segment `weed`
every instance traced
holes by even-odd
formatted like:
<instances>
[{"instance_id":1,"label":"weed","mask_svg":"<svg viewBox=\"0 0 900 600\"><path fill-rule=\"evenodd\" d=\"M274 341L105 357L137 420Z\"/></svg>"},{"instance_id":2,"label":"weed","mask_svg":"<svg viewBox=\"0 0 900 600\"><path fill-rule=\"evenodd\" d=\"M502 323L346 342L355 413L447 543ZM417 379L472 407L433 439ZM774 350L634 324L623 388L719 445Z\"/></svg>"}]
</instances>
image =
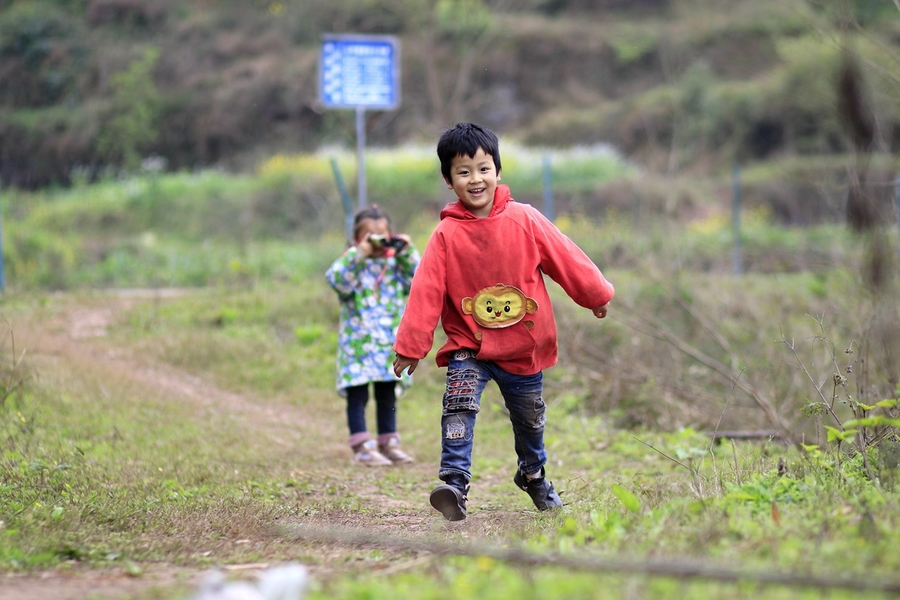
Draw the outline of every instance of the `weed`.
<instances>
[{"instance_id":1,"label":"weed","mask_svg":"<svg viewBox=\"0 0 900 600\"><path fill-rule=\"evenodd\" d=\"M12 409L15 405L9 398L19 391L25 380L22 361L25 355L24 351L17 353L14 333L8 321L3 317L3 323L5 330L2 341L0 341L0 386L0 409Z\"/></svg>"},{"instance_id":2,"label":"weed","mask_svg":"<svg viewBox=\"0 0 900 600\"><path fill-rule=\"evenodd\" d=\"M871 319L854 290L857 246L826 228L796 232L773 226L762 211L746 222L763 255L832 243L828 270L723 275L727 220L710 217L694 230L651 221L637 228L628 214L610 211L602 222L566 215L559 224L595 258L619 290L610 317L600 325L582 309L560 300L555 307L560 329L560 367L546 371L548 471L566 504L558 514L539 514L510 481L516 466L508 420L494 387L486 391L480 416L468 524L449 530L428 510L427 494L435 481L443 375L429 359L420 364L415 383L397 404L404 441L419 462L384 474L350 470L342 401L333 388L337 305L322 273L345 246L340 228L290 239L282 233L231 240L212 221L247 214L242 192L255 190L258 182L209 173L159 177L155 188L141 178L38 196L18 195L16 220L55 233L58 244L72 249L97 234L96 257L58 272L69 285L198 284L192 291L47 295L30 279L3 303L17 329L15 346L29 348L27 372L8 334L2 376L8 392L2 410L3 477L0 481L0 562L7 571L77 565L137 571L156 561L197 569L219 564L303 558L324 574L320 597L447 597L447 589L492 598L528 590L590 597L601 582L622 596L665 597L676 589L699 598L713 588L722 596L803 597L794 582L770 583L758 573L784 571L826 578L833 564L846 565L846 579L878 581L895 571L897 442L893 434L897 395L865 334ZM290 537L291 526L348 524L386 540L397 531L416 544L437 532L444 541L519 546L556 560L598 560L618 555L646 565L648 557L693 557L755 569L752 577L726 572L744 583L679 582L643 571L590 574L484 555L454 558L377 543L329 545ZM808 349L797 345L793 363L785 359L785 339L810 325L804 314L841 314L827 332L823 317ZM719 439L750 426L801 440L805 447ZM102 310L112 314L98 337L71 336L75 320ZM408 222L422 242L434 221L419 212ZM206 224L187 199L196 192L198 205L222 207ZM831 339L854 340L847 355L833 349ZM812 381L819 391L810 402L801 391ZM104 231L105 220L123 227Z\"/></svg>"},{"instance_id":3,"label":"weed","mask_svg":"<svg viewBox=\"0 0 900 600\"><path fill-rule=\"evenodd\" d=\"M855 341L849 342L843 352L844 358L841 362L822 317L814 317L820 333L813 337L814 347L819 346L825 353L825 364L807 366L798 354L795 344L782 337L782 341L790 350L815 391L816 397L802 408L803 414L815 421L818 444L825 442L834 445L835 466L839 468L846 463L842 458L857 458L861 461L864 475L872 481L881 479L876 469L878 463L886 467L885 476L891 480L894 461L895 445L900 425L897 410L900 399L894 397L884 398L884 385L878 385L871 379L885 376L879 370L879 361L869 361L869 346ZM886 458L879 458L878 449L883 442L885 446ZM823 368L830 370L830 377L822 375ZM893 389L893 396L900 396L900 389ZM817 450L816 446L808 445L807 450ZM821 459L820 454L814 454L814 458Z\"/></svg>"}]
</instances>

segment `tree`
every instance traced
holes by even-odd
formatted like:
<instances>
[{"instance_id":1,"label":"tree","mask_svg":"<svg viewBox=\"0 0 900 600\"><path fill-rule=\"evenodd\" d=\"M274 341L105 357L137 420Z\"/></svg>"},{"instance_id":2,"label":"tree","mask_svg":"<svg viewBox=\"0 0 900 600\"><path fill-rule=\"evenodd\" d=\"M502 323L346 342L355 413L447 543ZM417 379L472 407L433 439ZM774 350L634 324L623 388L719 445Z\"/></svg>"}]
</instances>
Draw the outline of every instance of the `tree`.
<instances>
[{"instance_id":1,"label":"tree","mask_svg":"<svg viewBox=\"0 0 900 600\"><path fill-rule=\"evenodd\" d=\"M112 117L101 130L97 142L99 154L109 163L117 163L129 170L138 168L141 162L141 153L158 138L157 122L160 110L160 95L153 81L152 72L159 55L158 49L151 47L146 50L143 57L131 63L128 68L111 76L110 81L112 92Z\"/></svg>"}]
</instances>

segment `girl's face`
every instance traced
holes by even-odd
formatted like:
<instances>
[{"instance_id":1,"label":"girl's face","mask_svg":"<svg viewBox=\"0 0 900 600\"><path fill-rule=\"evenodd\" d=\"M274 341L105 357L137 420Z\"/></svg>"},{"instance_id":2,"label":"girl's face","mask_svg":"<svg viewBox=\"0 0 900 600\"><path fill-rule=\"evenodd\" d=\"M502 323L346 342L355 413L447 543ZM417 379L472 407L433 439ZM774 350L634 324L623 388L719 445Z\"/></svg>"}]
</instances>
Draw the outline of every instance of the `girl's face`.
<instances>
[{"instance_id":1,"label":"girl's face","mask_svg":"<svg viewBox=\"0 0 900 600\"><path fill-rule=\"evenodd\" d=\"M389 222L385 219L364 219L359 224L356 242L357 246L362 242L366 241L370 235L379 235L387 237L391 236ZM383 248L373 249L374 254L379 255L383 252Z\"/></svg>"}]
</instances>

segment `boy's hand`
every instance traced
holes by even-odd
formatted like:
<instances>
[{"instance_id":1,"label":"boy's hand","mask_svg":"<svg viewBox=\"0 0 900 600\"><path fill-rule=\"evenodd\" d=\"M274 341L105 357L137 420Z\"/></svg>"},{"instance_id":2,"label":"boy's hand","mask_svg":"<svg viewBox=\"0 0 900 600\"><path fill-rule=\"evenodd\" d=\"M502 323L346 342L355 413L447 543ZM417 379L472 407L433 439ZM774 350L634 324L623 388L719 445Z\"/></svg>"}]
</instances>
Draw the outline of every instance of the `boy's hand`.
<instances>
[{"instance_id":1,"label":"boy's hand","mask_svg":"<svg viewBox=\"0 0 900 600\"><path fill-rule=\"evenodd\" d=\"M400 378L404 370L408 368L408 374L412 375L416 368L419 361L419 359L415 359L402 356L398 354L393 362L393 369L396 376Z\"/></svg>"},{"instance_id":2,"label":"boy's hand","mask_svg":"<svg viewBox=\"0 0 900 600\"><path fill-rule=\"evenodd\" d=\"M601 319L605 317L608 311L609 303L603 305L592 310L594 316Z\"/></svg>"}]
</instances>

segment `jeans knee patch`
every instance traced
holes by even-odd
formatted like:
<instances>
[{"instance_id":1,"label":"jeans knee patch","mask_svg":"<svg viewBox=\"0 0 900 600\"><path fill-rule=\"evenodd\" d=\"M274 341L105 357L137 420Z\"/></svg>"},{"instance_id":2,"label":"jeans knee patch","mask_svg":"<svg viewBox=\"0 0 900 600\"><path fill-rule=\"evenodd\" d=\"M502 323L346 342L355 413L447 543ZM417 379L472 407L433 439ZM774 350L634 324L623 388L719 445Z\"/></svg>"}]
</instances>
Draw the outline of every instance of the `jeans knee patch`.
<instances>
[{"instance_id":1,"label":"jeans knee patch","mask_svg":"<svg viewBox=\"0 0 900 600\"><path fill-rule=\"evenodd\" d=\"M449 440L460 439L464 439L466 433L465 429L465 425L461 423L447 423L445 431L445 439Z\"/></svg>"},{"instance_id":2,"label":"jeans knee patch","mask_svg":"<svg viewBox=\"0 0 900 600\"><path fill-rule=\"evenodd\" d=\"M472 437L466 419L457 417L452 417L443 419L443 437L446 444L451 445L458 445L467 443Z\"/></svg>"},{"instance_id":3,"label":"jeans knee patch","mask_svg":"<svg viewBox=\"0 0 900 600\"><path fill-rule=\"evenodd\" d=\"M448 371L447 378L446 391L443 400L444 414L471 411L478 412L479 408L477 394L478 372L470 367Z\"/></svg>"},{"instance_id":4,"label":"jeans knee patch","mask_svg":"<svg viewBox=\"0 0 900 600\"><path fill-rule=\"evenodd\" d=\"M546 406L541 396L535 399L534 406L534 411L528 419L526 425L536 430L541 430L544 428L546 420Z\"/></svg>"}]
</instances>

